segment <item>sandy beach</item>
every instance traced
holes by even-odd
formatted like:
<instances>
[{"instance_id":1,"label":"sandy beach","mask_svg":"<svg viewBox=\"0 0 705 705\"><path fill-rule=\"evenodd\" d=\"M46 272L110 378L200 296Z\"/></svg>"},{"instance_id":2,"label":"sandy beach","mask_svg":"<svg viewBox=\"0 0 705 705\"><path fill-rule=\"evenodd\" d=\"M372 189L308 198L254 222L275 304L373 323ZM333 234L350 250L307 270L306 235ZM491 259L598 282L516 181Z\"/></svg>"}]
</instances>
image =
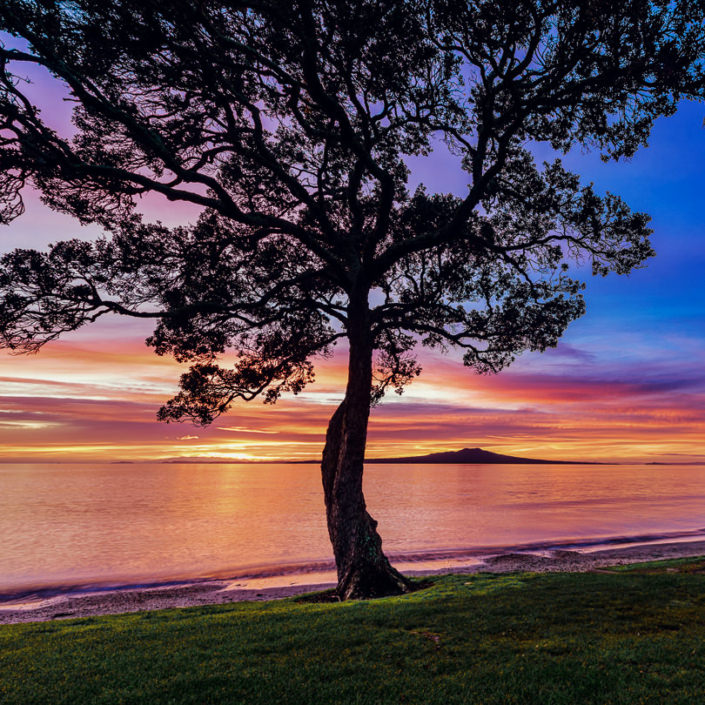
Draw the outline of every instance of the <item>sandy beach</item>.
<instances>
[{"instance_id":1,"label":"sandy beach","mask_svg":"<svg viewBox=\"0 0 705 705\"><path fill-rule=\"evenodd\" d=\"M281 580L269 586L263 581L234 580L220 579L189 582L151 587L122 587L118 589L76 590L48 596L38 593L0 602L0 624L47 621L153 610L222 604L245 601L261 601L279 599L332 587L333 582L318 582L281 584ZM705 555L705 540L651 544L604 549L587 553L569 550L557 550L539 553L525 552L500 554L486 557L471 565L433 571L405 571L408 575L425 576L449 572L462 573L493 572L498 573L521 571L543 572L560 571L588 572L615 565L654 560Z\"/></svg>"}]
</instances>

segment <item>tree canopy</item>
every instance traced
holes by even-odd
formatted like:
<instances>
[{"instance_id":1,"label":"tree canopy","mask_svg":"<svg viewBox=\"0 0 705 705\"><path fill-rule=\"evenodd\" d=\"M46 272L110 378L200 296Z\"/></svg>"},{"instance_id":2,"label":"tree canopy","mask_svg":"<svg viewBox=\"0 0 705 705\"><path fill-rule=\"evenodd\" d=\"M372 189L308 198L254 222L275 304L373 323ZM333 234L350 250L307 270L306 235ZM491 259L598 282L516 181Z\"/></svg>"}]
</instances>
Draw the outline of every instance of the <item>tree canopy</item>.
<instances>
[{"instance_id":1,"label":"tree canopy","mask_svg":"<svg viewBox=\"0 0 705 705\"><path fill-rule=\"evenodd\" d=\"M105 228L103 239L59 242L46 252L18 249L0 260L0 342L7 348L30 351L109 312L156 320L150 346L191 364L178 393L159 413L164 420L190 418L206 424L237 400L300 391L313 377L313 360L347 338L351 354L346 412L365 416L358 440L345 446L362 463L367 411L351 401L351 387L363 389L367 407L390 387L399 390L419 372L414 347L462 348L465 363L481 372L499 370L521 352L555 345L568 324L585 310L574 263L589 263L594 274L627 273L651 255L647 215L633 212L616 194L600 194L564 167L558 155L574 147L599 150L606 160L632 156L646 142L655 118L675 112L679 100L702 98L705 40L703 3L697 0L612 2L555 0L297 0L293 1L5 0L0 9L0 28L10 36L0 50L0 216L5 223L22 214L22 188L31 184L49 206ZM56 133L29 97L21 74L26 64L39 65L64 84L73 106L73 134ZM408 159L447 148L450 166L466 173L468 190L460 196L433 192L433 184L410 190ZM138 198L150 192L203 207L198 221L175 228L143 221ZM556 159L542 164L534 156L540 142L555 150Z\"/></svg>"}]
</instances>

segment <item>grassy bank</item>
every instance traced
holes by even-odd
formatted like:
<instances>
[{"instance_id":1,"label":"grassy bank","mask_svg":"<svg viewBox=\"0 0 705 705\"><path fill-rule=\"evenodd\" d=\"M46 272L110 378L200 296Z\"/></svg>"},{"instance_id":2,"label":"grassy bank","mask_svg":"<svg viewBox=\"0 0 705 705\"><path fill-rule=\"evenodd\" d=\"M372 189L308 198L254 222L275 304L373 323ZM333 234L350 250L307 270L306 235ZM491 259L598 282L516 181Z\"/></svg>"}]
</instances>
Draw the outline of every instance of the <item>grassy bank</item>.
<instances>
[{"instance_id":1,"label":"grassy bank","mask_svg":"<svg viewBox=\"0 0 705 705\"><path fill-rule=\"evenodd\" d=\"M568 703L705 703L705 560L690 559L649 564L602 573L447 576L436 579L434 586L401 598L341 604L315 604L286 600L0 627L0 701L3 705L148 703L152 705L192 703L303 704L502 703Z\"/></svg>"}]
</instances>

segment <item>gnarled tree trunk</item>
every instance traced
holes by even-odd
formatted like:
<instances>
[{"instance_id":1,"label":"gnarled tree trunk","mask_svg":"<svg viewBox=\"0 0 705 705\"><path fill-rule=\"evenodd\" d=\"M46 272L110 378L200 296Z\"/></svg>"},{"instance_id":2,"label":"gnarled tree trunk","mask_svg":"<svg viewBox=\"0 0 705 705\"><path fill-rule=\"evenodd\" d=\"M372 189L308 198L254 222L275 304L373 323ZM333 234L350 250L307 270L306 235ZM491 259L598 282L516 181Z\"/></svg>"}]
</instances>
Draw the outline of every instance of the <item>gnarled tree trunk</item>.
<instances>
[{"instance_id":1,"label":"gnarled tree trunk","mask_svg":"<svg viewBox=\"0 0 705 705\"><path fill-rule=\"evenodd\" d=\"M367 331L357 331L350 325L350 346L348 380L345 398L332 417L328 428L322 463L322 476L329 534L335 555L338 577L338 594L341 599L376 597L403 593L409 591L409 581L391 566L381 547L381 539L376 530L377 523L367 511L362 488L363 466L370 406L372 373L372 346Z\"/></svg>"}]
</instances>

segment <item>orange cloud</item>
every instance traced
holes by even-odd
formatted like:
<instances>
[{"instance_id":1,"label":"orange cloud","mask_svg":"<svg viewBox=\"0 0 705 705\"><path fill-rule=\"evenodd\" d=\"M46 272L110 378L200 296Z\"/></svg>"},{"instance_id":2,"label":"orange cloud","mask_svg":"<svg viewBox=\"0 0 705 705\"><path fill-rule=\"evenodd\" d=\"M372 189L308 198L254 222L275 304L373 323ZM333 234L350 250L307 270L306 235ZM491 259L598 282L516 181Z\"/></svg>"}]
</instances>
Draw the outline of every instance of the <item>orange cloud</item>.
<instances>
[{"instance_id":1,"label":"orange cloud","mask_svg":"<svg viewBox=\"0 0 705 705\"><path fill-rule=\"evenodd\" d=\"M101 342L77 339L54 343L34 357L0 356L0 459L28 461L156 459L193 456L267 460L312 459L320 457L327 424L345 385L345 352L320 362L316 382L300 396L283 399L276 405L240 404L208 428L196 428L190 424L161 424L154 419L157 409L174 391L182 367L170 359L156 356L138 338L111 337ZM646 369L606 370L586 363L561 376L554 368L539 370L520 366L497 376L477 376L452 359L425 354L423 376L400 398L393 396L372 411L368 456L395 457L475 445L510 454L560 459L635 461L703 456L702 428L705 422L705 390L699 371Z\"/></svg>"}]
</instances>

